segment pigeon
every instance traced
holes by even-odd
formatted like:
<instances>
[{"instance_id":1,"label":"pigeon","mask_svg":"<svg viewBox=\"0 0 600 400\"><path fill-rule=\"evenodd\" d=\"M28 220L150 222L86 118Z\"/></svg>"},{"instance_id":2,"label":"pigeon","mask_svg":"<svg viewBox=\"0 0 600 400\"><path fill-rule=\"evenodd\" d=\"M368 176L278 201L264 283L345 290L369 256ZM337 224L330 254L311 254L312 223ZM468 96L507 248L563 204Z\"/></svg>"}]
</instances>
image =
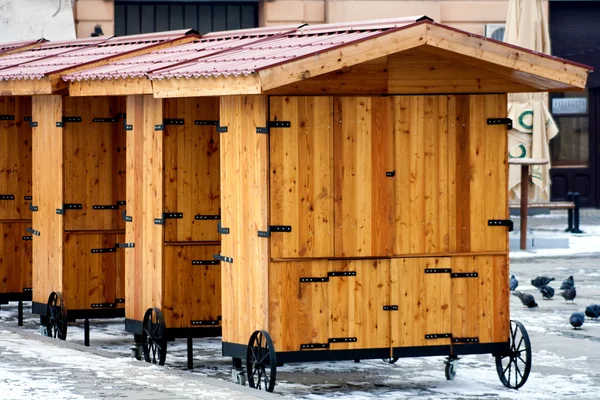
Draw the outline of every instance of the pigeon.
<instances>
[{"instance_id":1,"label":"pigeon","mask_svg":"<svg viewBox=\"0 0 600 400\"><path fill-rule=\"evenodd\" d=\"M600 317L600 305L596 304L593 304L586 307L585 311L585 315L589 317L589 318L596 319Z\"/></svg>"},{"instance_id":2,"label":"pigeon","mask_svg":"<svg viewBox=\"0 0 600 400\"><path fill-rule=\"evenodd\" d=\"M584 314L580 312L575 312L570 316L569 321L571 325L572 325L574 329L580 329L584 322L585 318Z\"/></svg>"},{"instance_id":3,"label":"pigeon","mask_svg":"<svg viewBox=\"0 0 600 400\"><path fill-rule=\"evenodd\" d=\"M563 290L573 288L575 287L574 282L573 276L571 275L570 277L563 281L563 282L559 290Z\"/></svg>"},{"instance_id":4,"label":"pigeon","mask_svg":"<svg viewBox=\"0 0 600 400\"><path fill-rule=\"evenodd\" d=\"M550 278L549 278L545 276L539 276L532 280L531 279L531 284L535 287L539 289L547 285L552 281L556 279L554 277Z\"/></svg>"},{"instance_id":5,"label":"pigeon","mask_svg":"<svg viewBox=\"0 0 600 400\"><path fill-rule=\"evenodd\" d=\"M514 292L518 286L519 282L518 281L513 274L512 276L511 274L509 285L510 291L512 291Z\"/></svg>"},{"instance_id":6,"label":"pigeon","mask_svg":"<svg viewBox=\"0 0 600 400\"><path fill-rule=\"evenodd\" d=\"M566 300L564 301L572 301L574 304L574 299L576 296L576 289L574 288L569 288L571 289L566 289L561 292L562 297Z\"/></svg>"},{"instance_id":7,"label":"pigeon","mask_svg":"<svg viewBox=\"0 0 600 400\"><path fill-rule=\"evenodd\" d=\"M554 295L555 291L554 288L553 288L549 286L545 286L539 289L540 293L541 292L543 299L547 300L551 299Z\"/></svg>"},{"instance_id":8,"label":"pigeon","mask_svg":"<svg viewBox=\"0 0 600 400\"><path fill-rule=\"evenodd\" d=\"M517 296L525 307L532 308L538 307L538 305L535 301L534 297L530 294L522 293L518 291L514 291L514 293L513 294Z\"/></svg>"}]
</instances>

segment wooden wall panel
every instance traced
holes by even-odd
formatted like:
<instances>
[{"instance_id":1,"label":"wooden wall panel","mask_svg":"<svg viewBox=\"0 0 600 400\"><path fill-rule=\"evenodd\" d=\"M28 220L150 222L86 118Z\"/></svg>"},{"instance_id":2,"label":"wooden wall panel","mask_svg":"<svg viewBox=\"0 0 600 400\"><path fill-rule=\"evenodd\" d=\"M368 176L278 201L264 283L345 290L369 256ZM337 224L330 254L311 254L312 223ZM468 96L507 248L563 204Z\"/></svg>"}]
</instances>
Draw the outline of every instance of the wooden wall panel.
<instances>
[{"instance_id":1,"label":"wooden wall panel","mask_svg":"<svg viewBox=\"0 0 600 400\"><path fill-rule=\"evenodd\" d=\"M221 315L221 282L220 265L192 265L192 261L197 260L213 261L213 254L220 254L220 245L167 245L164 249L165 264L163 313L165 317L165 321L168 328L191 328L191 320L217 320Z\"/></svg>"},{"instance_id":2,"label":"wooden wall panel","mask_svg":"<svg viewBox=\"0 0 600 400\"><path fill-rule=\"evenodd\" d=\"M335 187L334 191L335 241L335 256L343 257L390 256L393 252L394 203L393 201L394 179L386 176L386 172L394 170L394 160L393 110L391 98L343 97L334 99L334 121Z\"/></svg>"},{"instance_id":3,"label":"wooden wall panel","mask_svg":"<svg viewBox=\"0 0 600 400\"><path fill-rule=\"evenodd\" d=\"M220 98L220 125L228 127L228 132L221 135L221 191L222 225L230 229L230 234L222 235L222 255L233 258L233 263L222 262L223 317L223 341L243 344L247 345L248 339L253 331L259 329L269 329L268 322L268 239L257 237L257 231L266 231L268 220L268 136L256 134L256 128L266 126L268 115L268 99L264 96L229 96Z\"/></svg>"},{"instance_id":4,"label":"wooden wall panel","mask_svg":"<svg viewBox=\"0 0 600 400\"><path fill-rule=\"evenodd\" d=\"M32 133L32 161L33 205L38 206L38 211L32 214L32 225L34 229L40 232L40 236L33 236L33 301L46 304L50 292L62 290L63 276L63 225L64 220L61 215L56 215L56 208L63 204L63 129L56 127L56 122L61 121L63 113L63 106L62 97L57 95L34 96L32 102L32 120L39 123Z\"/></svg>"},{"instance_id":5,"label":"wooden wall panel","mask_svg":"<svg viewBox=\"0 0 600 400\"><path fill-rule=\"evenodd\" d=\"M64 233L64 278L63 293L67 310L82 309L92 309L92 304L115 303L116 297L116 282L118 258L117 252L105 253L92 253L92 249L102 249L115 248L116 240L116 234L112 233Z\"/></svg>"},{"instance_id":6,"label":"wooden wall panel","mask_svg":"<svg viewBox=\"0 0 600 400\"><path fill-rule=\"evenodd\" d=\"M67 210L64 215L66 230L101 230L122 228L119 210L94 210L92 205L116 205L119 198L119 158L126 155L118 150L123 141L118 136L125 134L121 122L92 122L94 118L112 118L125 111L117 107L121 104L116 97L65 97L63 115L67 117L80 116L83 122L65 122L63 127L64 135L64 155L65 203L82 203L83 210Z\"/></svg>"},{"instance_id":7,"label":"wooden wall panel","mask_svg":"<svg viewBox=\"0 0 600 400\"><path fill-rule=\"evenodd\" d=\"M163 255L164 232L163 225L154 225L154 219L161 215L164 209L163 200L163 133L154 129L156 125L162 124L162 101L151 96L127 96L127 124L133 125L133 130L127 134L127 215L132 217L133 223L126 223L126 243L134 243L135 247L126 249L125 285L126 311L126 318L141 321L146 310L151 307L162 307L163 275Z\"/></svg>"},{"instance_id":8,"label":"wooden wall panel","mask_svg":"<svg viewBox=\"0 0 600 400\"><path fill-rule=\"evenodd\" d=\"M164 175L165 195L165 212L183 212L183 219L169 219L165 221L165 241L170 242L195 241L214 241L219 239L216 227L217 221L213 219L203 220L195 220L194 215L220 215L220 207L219 134L214 125L195 125L194 120L219 121L219 100L214 96L204 98L185 98L164 100L164 119L184 119L184 125L165 125L164 150L165 171Z\"/></svg>"},{"instance_id":9,"label":"wooden wall panel","mask_svg":"<svg viewBox=\"0 0 600 400\"><path fill-rule=\"evenodd\" d=\"M29 209L29 201L24 198L31 195L32 165L31 154L32 150L31 133L32 129L28 121L24 121L25 117L31 117L31 97L0 97L0 115L13 117L13 120L0 120L0 195L13 195L15 200L0 200L0 220L31 219L31 213Z\"/></svg>"},{"instance_id":10,"label":"wooden wall panel","mask_svg":"<svg viewBox=\"0 0 600 400\"><path fill-rule=\"evenodd\" d=\"M270 97L270 120L290 121L291 128L271 128L270 136L270 225L290 225L292 229L291 233L274 233L271 239L271 256L277 258L334 257L333 172L333 136L332 132L333 100L329 97Z\"/></svg>"},{"instance_id":11,"label":"wooden wall panel","mask_svg":"<svg viewBox=\"0 0 600 400\"><path fill-rule=\"evenodd\" d=\"M26 232L26 228L31 226L31 222L12 222L8 223L0 223L0 293L22 293L24 288L32 288L32 240L23 240L23 237L32 234Z\"/></svg>"}]
</instances>

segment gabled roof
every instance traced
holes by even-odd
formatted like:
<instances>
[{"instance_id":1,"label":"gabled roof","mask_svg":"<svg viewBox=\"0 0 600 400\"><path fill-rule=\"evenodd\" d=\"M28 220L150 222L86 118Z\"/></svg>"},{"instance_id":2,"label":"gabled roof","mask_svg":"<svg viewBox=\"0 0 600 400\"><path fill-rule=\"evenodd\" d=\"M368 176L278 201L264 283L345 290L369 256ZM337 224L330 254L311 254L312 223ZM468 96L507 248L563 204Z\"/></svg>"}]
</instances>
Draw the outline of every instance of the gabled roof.
<instances>
[{"instance_id":1,"label":"gabled roof","mask_svg":"<svg viewBox=\"0 0 600 400\"><path fill-rule=\"evenodd\" d=\"M197 38L197 33L192 30L180 30L176 31L119 37L103 37L79 39L74 40L44 43L29 50L5 56L0 58L0 93L7 94L51 94L67 86L59 79L64 73L76 71L83 68L101 65L111 60L117 60L122 57L135 56L169 45L177 45ZM25 82L29 80L44 80L46 84L39 82L29 85ZM28 86L37 88L31 93L27 93ZM22 89L15 92L17 85ZM13 81L23 81L18 84Z\"/></svg>"}]
</instances>

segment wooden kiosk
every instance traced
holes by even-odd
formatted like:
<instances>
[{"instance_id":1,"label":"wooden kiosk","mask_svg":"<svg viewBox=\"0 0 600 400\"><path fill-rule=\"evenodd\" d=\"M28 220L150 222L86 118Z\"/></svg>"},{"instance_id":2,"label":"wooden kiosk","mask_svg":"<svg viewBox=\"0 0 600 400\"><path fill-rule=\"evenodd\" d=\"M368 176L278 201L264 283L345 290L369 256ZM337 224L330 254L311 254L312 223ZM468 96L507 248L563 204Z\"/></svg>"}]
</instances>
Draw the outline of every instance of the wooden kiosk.
<instances>
[{"instance_id":1,"label":"wooden kiosk","mask_svg":"<svg viewBox=\"0 0 600 400\"><path fill-rule=\"evenodd\" d=\"M135 262L128 257L126 275L149 279L157 284L128 297L152 299L152 308L162 304L168 309L163 249L164 227L150 222L163 212L179 210L163 207L163 184L170 171L161 163L165 136L154 128L163 121L161 98L220 96L219 119L221 202L221 252L214 257L221 262L223 355L245 360L249 386L273 391L277 365L287 362L379 358L392 362L401 357L446 355L446 377L453 380L459 354L494 354L500 379L504 386L518 388L526 382L531 366L531 347L524 325L510 320L508 282L508 231L513 224L508 218L507 187L507 92L582 90L591 68L473 35L420 18L289 28L264 28L230 34L235 43L226 49L188 47L179 51L197 51L191 61L145 67L143 78L116 64L92 76L97 81L71 85L72 92L95 94L125 78L134 88L128 101L128 123L144 126L143 148L128 146L128 155L141 150L144 174L130 174L144 182L141 235L136 233ZM152 317L148 326L156 332L165 323ZM155 52L139 64L162 60ZM129 122L139 114L133 108L147 112L139 122ZM149 301L136 314L139 320Z\"/></svg>"}]
</instances>

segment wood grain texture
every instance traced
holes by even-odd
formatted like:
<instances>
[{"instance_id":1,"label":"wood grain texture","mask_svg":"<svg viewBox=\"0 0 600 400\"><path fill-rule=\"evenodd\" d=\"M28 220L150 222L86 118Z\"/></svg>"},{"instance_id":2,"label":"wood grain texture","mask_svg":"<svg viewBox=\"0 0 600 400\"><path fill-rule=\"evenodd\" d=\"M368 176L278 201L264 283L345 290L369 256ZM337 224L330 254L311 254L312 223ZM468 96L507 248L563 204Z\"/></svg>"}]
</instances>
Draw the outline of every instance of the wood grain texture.
<instances>
[{"instance_id":1,"label":"wood grain texture","mask_svg":"<svg viewBox=\"0 0 600 400\"><path fill-rule=\"evenodd\" d=\"M289 233L274 233L271 239L271 253L273 257L329 257L334 255L333 241L334 231L333 202L333 139L331 122L333 117L333 100L328 97L271 97L270 102L271 121L290 121L291 128L272 128L270 134L270 220L272 225L291 225L293 230Z\"/></svg>"},{"instance_id":2,"label":"wood grain texture","mask_svg":"<svg viewBox=\"0 0 600 400\"><path fill-rule=\"evenodd\" d=\"M32 234L26 232L26 228L31 226L31 222L16 222L0 223L0 293L22 293L24 288L32 288L32 240L23 240L23 236L28 236Z\"/></svg>"},{"instance_id":3,"label":"wood grain texture","mask_svg":"<svg viewBox=\"0 0 600 400\"><path fill-rule=\"evenodd\" d=\"M64 202L63 191L63 129L56 127L56 122L62 120L63 110L63 100L61 96L53 95L46 96L34 96L32 100L32 120L38 122L38 127L33 128L32 141L32 164L33 204L39 207L39 211L32 214L32 228L40 232L40 236L33 236L33 301L46 304L51 291L61 291L63 287L63 234L64 220L61 215L56 215L56 208L60 208Z\"/></svg>"},{"instance_id":4,"label":"wood grain texture","mask_svg":"<svg viewBox=\"0 0 600 400\"><path fill-rule=\"evenodd\" d=\"M268 116L267 111L267 98L263 96L232 96L221 98L220 113L221 126L228 126L228 132L221 135L221 185L222 225L231 229L230 234L222 236L222 245L221 254L233 258L233 263L222 263L223 317L223 341L246 344L252 332L258 329L269 329L268 322L268 257L269 245L268 240L257 236L258 230L267 230L268 212L268 136L256 134L256 128L266 126Z\"/></svg>"},{"instance_id":5,"label":"wood grain texture","mask_svg":"<svg viewBox=\"0 0 600 400\"><path fill-rule=\"evenodd\" d=\"M192 326L191 320L217 320L221 315L221 265L192 265L192 260L213 260L213 255L220 253L220 245L190 245L182 246L166 245L164 249L164 294L162 311L168 328L187 328Z\"/></svg>"},{"instance_id":6,"label":"wood grain texture","mask_svg":"<svg viewBox=\"0 0 600 400\"><path fill-rule=\"evenodd\" d=\"M32 129L29 123L23 119L31 116L31 97L0 97L0 115L13 116L15 120L0 121L0 195L14 194L14 200L0 200L0 220L16 220L31 219L31 212L29 208L29 201L25 200L25 196L31 196L32 178L32 161L31 157L32 149Z\"/></svg>"},{"instance_id":7,"label":"wood grain texture","mask_svg":"<svg viewBox=\"0 0 600 400\"><path fill-rule=\"evenodd\" d=\"M183 212L183 219L169 219L165 221L165 242L187 241L215 241L220 239L216 229L216 220L195 220L194 215L220 215L220 207L219 134L213 125L204 126L194 125L195 120L219 121L218 98L185 98L164 100L164 119L183 119L186 125L165 125L164 142L164 180L165 212Z\"/></svg>"}]
</instances>

